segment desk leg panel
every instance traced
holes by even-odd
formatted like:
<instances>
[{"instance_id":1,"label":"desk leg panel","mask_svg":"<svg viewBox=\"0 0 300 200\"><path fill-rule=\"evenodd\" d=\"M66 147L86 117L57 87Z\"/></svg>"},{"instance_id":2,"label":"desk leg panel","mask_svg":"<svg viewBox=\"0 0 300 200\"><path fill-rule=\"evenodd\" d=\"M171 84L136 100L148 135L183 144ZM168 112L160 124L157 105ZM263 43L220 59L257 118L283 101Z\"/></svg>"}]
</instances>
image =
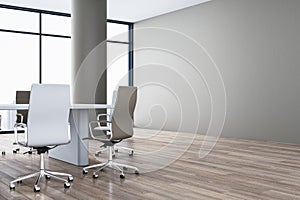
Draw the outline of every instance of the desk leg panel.
<instances>
[{"instance_id":1,"label":"desk leg panel","mask_svg":"<svg viewBox=\"0 0 300 200\"><path fill-rule=\"evenodd\" d=\"M60 160L79 166L85 166L89 164L88 159L89 154L88 149L88 141L86 140L84 141L80 139L83 138L87 138L89 134L88 133L88 110L82 109L77 109L75 110L71 110L70 115L70 122L71 142L68 144L59 146L49 151L49 156L56 159Z\"/></svg>"}]
</instances>

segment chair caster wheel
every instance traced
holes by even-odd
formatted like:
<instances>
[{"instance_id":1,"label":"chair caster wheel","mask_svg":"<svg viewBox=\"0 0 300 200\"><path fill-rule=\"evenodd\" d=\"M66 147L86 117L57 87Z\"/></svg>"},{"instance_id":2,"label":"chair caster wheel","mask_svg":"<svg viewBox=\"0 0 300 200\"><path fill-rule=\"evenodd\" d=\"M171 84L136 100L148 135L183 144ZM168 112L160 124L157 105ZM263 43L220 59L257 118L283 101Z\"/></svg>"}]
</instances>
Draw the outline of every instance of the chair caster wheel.
<instances>
[{"instance_id":1,"label":"chair caster wheel","mask_svg":"<svg viewBox=\"0 0 300 200\"><path fill-rule=\"evenodd\" d=\"M125 175L124 174L120 174L120 178L123 179L125 178Z\"/></svg>"},{"instance_id":2,"label":"chair caster wheel","mask_svg":"<svg viewBox=\"0 0 300 200\"><path fill-rule=\"evenodd\" d=\"M138 169L137 171L136 169L135 174L138 175L139 173Z\"/></svg>"},{"instance_id":3,"label":"chair caster wheel","mask_svg":"<svg viewBox=\"0 0 300 200\"><path fill-rule=\"evenodd\" d=\"M51 178L51 176L47 175L44 177L48 180L52 179Z\"/></svg>"},{"instance_id":4,"label":"chair caster wheel","mask_svg":"<svg viewBox=\"0 0 300 200\"><path fill-rule=\"evenodd\" d=\"M134 152L133 149L131 152L130 150L129 156L133 156Z\"/></svg>"},{"instance_id":5,"label":"chair caster wheel","mask_svg":"<svg viewBox=\"0 0 300 200\"><path fill-rule=\"evenodd\" d=\"M94 156L99 157L101 153L101 152L99 152L94 154L96 155Z\"/></svg>"},{"instance_id":6,"label":"chair caster wheel","mask_svg":"<svg viewBox=\"0 0 300 200\"><path fill-rule=\"evenodd\" d=\"M2 155L5 155L6 154L4 150L2 153Z\"/></svg>"},{"instance_id":7,"label":"chair caster wheel","mask_svg":"<svg viewBox=\"0 0 300 200\"><path fill-rule=\"evenodd\" d=\"M13 150L13 153L16 154L17 152L17 150Z\"/></svg>"},{"instance_id":8,"label":"chair caster wheel","mask_svg":"<svg viewBox=\"0 0 300 200\"><path fill-rule=\"evenodd\" d=\"M40 192L40 186L39 188L36 184L34 187L34 192Z\"/></svg>"},{"instance_id":9,"label":"chair caster wheel","mask_svg":"<svg viewBox=\"0 0 300 200\"><path fill-rule=\"evenodd\" d=\"M88 174L88 170L83 170L82 173L84 174Z\"/></svg>"},{"instance_id":10,"label":"chair caster wheel","mask_svg":"<svg viewBox=\"0 0 300 200\"><path fill-rule=\"evenodd\" d=\"M95 173L93 175L94 180L95 179L97 179L99 175Z\"/></svg>"},{"instance_id":11,"label":"chair caster wheel","mask_svg":"<svg viewBox=\"0 0 300 200\"><path fill-rule=\"evenodd\" d=\"M23 183L22 182L22 180L16 182L19 184Z\"/></svg>"},{"instance_id":12,"label":"chair caster wheel","mask_svg":"<svg viewBox=\"0 0 300 200\"><path fill-rule=\"evenodd\" d=\"M14 184L10 184L9 188L10 186L10 190L14 190L15 189L15 185Z\"/></svg>"},{"instance_id":13,"label":"chair caster wheel","mask_svg":"<svg viewBox=\"0 0 300 200\"><path fill-rule=\"evenodd\" d=\"M64 188L69 188L71 184L69 182L65 182L64 184Z\"/></svg>"},{"instance_id":14,"label":"chair caster wheel","mask_svg":"<svg viewBox=\"0 0 300 200\"><path fill-rule=\"evenodd\" d=\"M68 182L72 182L73 180L73 176L69 176L68 178Z\"/></svg>"},{"instance_id":15,"label":"chair caster wheel","mask_svg":"<svg viewBox=\"0 0 300 200\"><path fill-rule=\"evenodd\" d=\"M116 149L115 148L115 152L118 152L120 150Z\"/></svg>"},{"instance_id":16,"label":"chair caster wheel","mask_svg":"<svg viewBox=\"0 0 300 200\"><path fill-rule=\"evenodd\" d=\"M32 155L30 154L34 153L32 151L28 151L28 154Z\"/></svg>"}]
</instances>

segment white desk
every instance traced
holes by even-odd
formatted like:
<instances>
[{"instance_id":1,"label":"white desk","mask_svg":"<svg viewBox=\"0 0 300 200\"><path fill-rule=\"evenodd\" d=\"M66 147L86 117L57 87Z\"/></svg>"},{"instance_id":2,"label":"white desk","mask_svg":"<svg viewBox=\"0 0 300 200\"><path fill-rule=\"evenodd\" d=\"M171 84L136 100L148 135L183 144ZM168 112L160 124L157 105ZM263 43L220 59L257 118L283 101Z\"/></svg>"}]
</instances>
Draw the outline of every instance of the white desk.
<instances>
[{"instance_id":1,"label":"white desk","mask_svg":"<svg viewBox=\"0 0 300 200\"><path fill-rule=\"evenodd\" d=\"M70 117L69 117L71 132L71 142L68 144L59 146L49 151L49 156L53 158L57 159L76 165L81 166L85 166L89 164L88 159L88 140L81 140L81 138L86 138L89 136L88 131L88 111L94 109L104 109L111 108L111 105L101 104L72 104L71 107ZM29 106L28 104L0 104L0 110L27 110Z\"/></svg>"}]
</instances>

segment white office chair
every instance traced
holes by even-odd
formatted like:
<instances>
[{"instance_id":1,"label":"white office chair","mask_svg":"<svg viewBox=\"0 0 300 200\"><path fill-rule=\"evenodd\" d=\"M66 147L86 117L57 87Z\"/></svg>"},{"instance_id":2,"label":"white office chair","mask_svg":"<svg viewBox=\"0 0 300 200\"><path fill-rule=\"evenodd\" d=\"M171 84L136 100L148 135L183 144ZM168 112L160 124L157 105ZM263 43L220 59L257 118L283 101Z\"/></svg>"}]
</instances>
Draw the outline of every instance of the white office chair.
<instances>
[{"instance_id":1,"label":"white office chair","mask_svg":"<svg viewBox=\"0 0 300 200\"><path fill-rule=\"evenodd\" d=\"M41 178L45 176L47 180L51 177L64 181L64 187L66 188L70 187L70 183L73 179L72 175L64 173L54 172L46 170L44 166L44 154L56 146L69 143L71 139L68 120L69 119L70 101L70 89L68 85L41 84L33 84L31 90L27 124L27 128L25 128L25 142L19 142L20 145L36 149L38 154L40 155L40 169L38 172L18 178L10 182L10 189L15 189L15 183L33 177L38 177L34 185L34 191L37 192L41 190L38 184ZM57 176L64 176L68 177L68 180L63 179Z\"/></svg>"},{"instance_id":2,"label":"white office chair","mask_svg":"<svg viewBox=\"0 0 300 200\"><path fill-rule=\"evenodd\" d=\"M98 178L98 172L107 167L114 169L120 172L120 178L125 178L124 174L123 169L132 169L138 175L139 171L136 167L122 164L112 161L113 149L114 145L120 142L124 139L129 138L133 136L133 113L135 108L137 96L137 87L120 86L117 92L117 96L114 108L111 117L111 121L103 120L91 122L89 124L91 138L102 142L106 145L108 153L108 158L107 162L93 165L83 168L83 174L87 174L89 169L94 168L98 168L93 174L93 178ZM96 131L98 134L96 135ZM104 132L110 133L108 134Z\"/></svg>"}]
</instances>

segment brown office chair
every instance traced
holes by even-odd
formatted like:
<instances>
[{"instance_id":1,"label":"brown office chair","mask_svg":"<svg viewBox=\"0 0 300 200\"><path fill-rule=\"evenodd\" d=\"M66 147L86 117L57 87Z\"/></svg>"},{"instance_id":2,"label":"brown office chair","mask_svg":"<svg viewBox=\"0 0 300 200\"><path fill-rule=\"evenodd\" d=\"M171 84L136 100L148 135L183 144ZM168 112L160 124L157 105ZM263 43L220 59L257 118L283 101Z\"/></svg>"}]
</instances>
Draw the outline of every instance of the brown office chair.
<instances>
[{"instance_id":1,"label":"brown office chair","mask_svg":"<svg viewBox=\"0 0 300 200\"><path fill-rule=\"evenodd\" d=\"M108 160L104 163L93 165L83 168L83 174L87 174L89 169L94 168L98 168L93 174L93 178L98 178L98 172L107 167L114 169L120 172L120 178L125 178L124 174L123 169L132 169L137 174L139 174L139 171L137 167L117 163L112 160L113 150L114 145L120 142L125 139L129 138L133 136L133 115L136 104L137 96L137 87L120 86L118 90L114 110L113 108L111 119L110 121L102 120L104 121L94 121L89 123L90 133L92 139L99 141L105 144L107 148L108 156ZM109 134L106 133L109 132Z\"/></svg>"},{"instance_id":2,"label":"brown office chair","mask_svg":"<svg viewBox=\"0 0 300 200\"><path fill-rule=\"evenodd\" d=\"M114 109L117 96L117 90L114 90L113 92L111 106L113 107L110 110L110 112L106 114L98 114L97 119L98 121L102 120L106 120L111 121L112 117L113 109ZM113 148L113 157L115 156L115 152L119 152L119 150L123 150L128 151L129 156L133 156L134 150L131 148L126 147L117 145L114 145ZM105 143L101 145L99 150L97 152L96 150L95 156L99 157L102 152L107 151L107 147ZM110 134L109 131L108 134Z\"/></svg>"},{"instance_id":3,"label":"brown office chair","mask_svg":"<svg viewBox=\"0 0 300 200\"><path fill-rule=\"evenodd\" d=\"M16 122L14 125L14 132L15 140L13 144L16 145L18 145L18 135L17 137L18 131L24 131L27 125L27 122L28 110L17 110L16 118ZM30 96L30 91L16 91L16 104L29 104ZM13 150L13 153L17 153L20 149L21 148L17 147ZM30 151L24 152L27 153L32 154L32 149L28 150Z\"/></svg>"}]
</instances>

